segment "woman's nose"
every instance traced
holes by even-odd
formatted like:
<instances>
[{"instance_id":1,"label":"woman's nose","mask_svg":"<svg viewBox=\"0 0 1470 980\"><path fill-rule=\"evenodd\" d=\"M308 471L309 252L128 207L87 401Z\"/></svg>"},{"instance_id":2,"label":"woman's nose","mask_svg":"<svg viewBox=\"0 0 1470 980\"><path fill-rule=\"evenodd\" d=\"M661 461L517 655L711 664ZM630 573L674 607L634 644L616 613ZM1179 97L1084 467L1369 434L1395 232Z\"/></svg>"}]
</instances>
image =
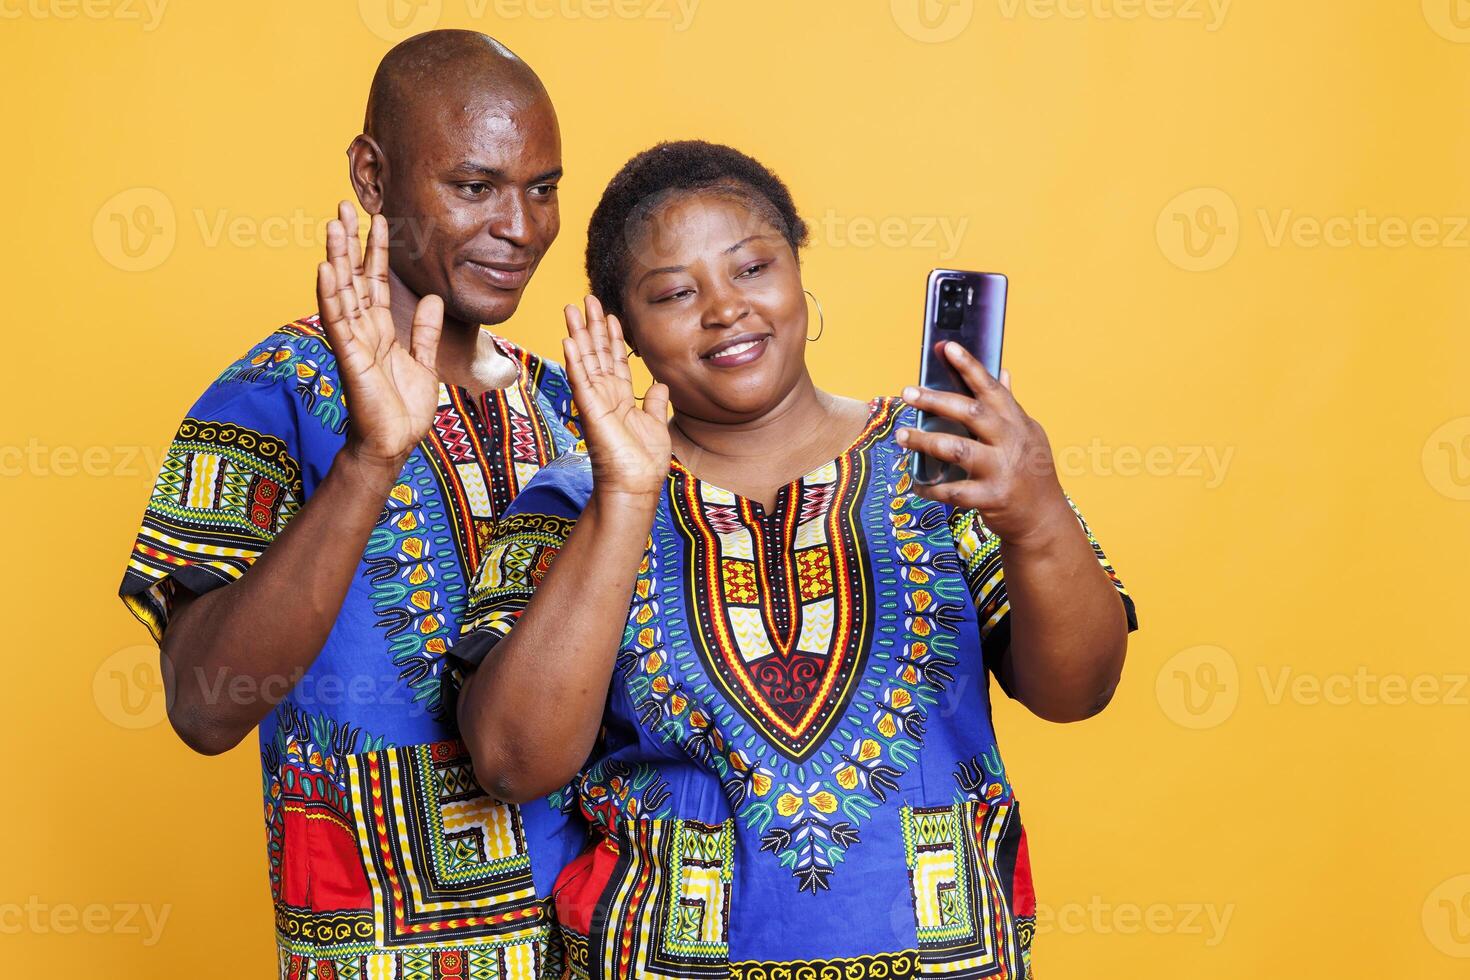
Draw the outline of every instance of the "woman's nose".
<instances>
[{"instance_id":1,"label":"woman's nose","mask_svg":"<svg viewBox=\"0 0 1470 980\"><path fill-rule=\"evenodd\" d=\"M719 328L732 326L750 314L751 306L739 290L727 287L712 289L707 294L708 298L701 323L706 328Z\"/></svg>"}]
</instances>

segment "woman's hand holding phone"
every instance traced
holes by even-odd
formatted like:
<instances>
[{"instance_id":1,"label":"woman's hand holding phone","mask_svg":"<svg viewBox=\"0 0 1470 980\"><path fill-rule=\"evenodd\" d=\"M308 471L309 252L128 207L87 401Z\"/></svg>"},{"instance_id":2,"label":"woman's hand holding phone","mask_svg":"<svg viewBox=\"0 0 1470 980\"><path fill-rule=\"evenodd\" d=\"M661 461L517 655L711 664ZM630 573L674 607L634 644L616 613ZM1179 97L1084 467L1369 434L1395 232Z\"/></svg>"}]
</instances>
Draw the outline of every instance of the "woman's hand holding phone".
<instances>
[{"instance_id":1,"label":"woman's hand holding phone","mask_svg":"<svg viewBox=\"0 0 1470 980\"><path fill-rule=\"evenodd\" d=\"M1054 530L1077 524L1057 477L1049 442L1041 424L1026 414L1012 394L1009 371L1002 369L999 380L991 376L977 359L956 342L944 343L942 355L970 391L970 396L918 387L904 389L904 401L923 412L959 423L969 437L904 427L897 435L901 446L957 466L966 478L932 485L914 484L914 492L926 498L978 511L987 526L1007 544L1021 544L1048 536Z\"/></svg>"}]
</instances>

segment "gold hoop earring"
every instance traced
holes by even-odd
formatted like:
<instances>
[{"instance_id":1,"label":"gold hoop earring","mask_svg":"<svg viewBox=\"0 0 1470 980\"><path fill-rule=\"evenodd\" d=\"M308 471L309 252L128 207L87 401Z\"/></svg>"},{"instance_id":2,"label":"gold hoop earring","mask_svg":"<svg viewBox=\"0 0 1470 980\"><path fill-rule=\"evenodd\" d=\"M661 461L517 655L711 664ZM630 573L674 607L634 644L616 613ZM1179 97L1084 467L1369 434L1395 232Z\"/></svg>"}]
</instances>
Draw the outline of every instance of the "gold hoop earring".
<instances>
[{"instance_id":1,"label":"gold hoop earring","mask_svg":"<svg viewBox=\"0 0 1470 980\"><path fill-rule=\"evenodd\" d=\"M820 339L825 327L824 317L821 305L816 296L809 290L804 289L803 291L816 307L819 318L819 329L816 337L807 336L807 342L814 342Z\"/></svg>"}]
</instances>

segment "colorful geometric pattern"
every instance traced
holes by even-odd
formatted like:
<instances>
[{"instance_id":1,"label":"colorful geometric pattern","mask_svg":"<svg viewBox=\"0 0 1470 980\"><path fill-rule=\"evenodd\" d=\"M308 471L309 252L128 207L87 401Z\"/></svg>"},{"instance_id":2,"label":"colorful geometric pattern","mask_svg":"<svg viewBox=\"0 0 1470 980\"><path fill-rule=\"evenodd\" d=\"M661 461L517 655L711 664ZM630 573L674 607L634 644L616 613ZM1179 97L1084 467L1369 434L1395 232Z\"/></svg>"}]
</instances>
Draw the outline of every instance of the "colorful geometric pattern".
<instances>
[{"instance_id":1,"label":"colorful geometric pattern","mask_svg":"<svg viewBox=\"0 0 1470 980\"><path fill-rule=\"evenodd\" d=\"M1005 978L1027 976L1021 945L1014 928L1011 900L1014 889L1012 880L1001 876L1002 847L1010 848L1007 856L1012 867L1020 837L1019 820L1012 820L1013 804L1000 803L992 807L982 803L967 802L947 807L921 808L906 807L902 810L906 857L916 910L921 973L966 978L992 977Z\"/></svg>"},{"instance_id":2,"label":"colorful geometric pattern","mask_svg":"<svg viewBox=\"0 0 1470 980\"><path fill-rule=\"evenodd\" d=\"M750 501L700 481L677 463L670 477L669 499L689 554L686 602L703 661L726 699L772 745L793 762L802 763L820 746L846 709L864 666L871 628L868 604L873 593L858 512L870 474L862 444L884 428L875 418L852 451L780 491L772 520ZM705 515L713 509L722 515L719 531ZM795 505L788 499L795 492L803 502Z\"/></svg>"},{"instance_id":3,"label":"colorful geometric pattern","mask_svg":"<svg viewBox=\"0 0 1470 980\"><path fill-rule=\"evenodd\" d=\"M468 789L469 764L433 756L456 736L452 701L444 698L448 646L467 607L471 578L501 514L541 466L578 443L569 389L561 369L495 337L520 374L508 388L480 393L441 384L432 431L414 450L383 506L336 622L318 657L259 728L267 851L282 975L310 977L528 977L561 974L560 940L545 911L550 882L585 839L565 805L499 806ZM347 406L335 359L314 317L277 329L224 371L191 408L160 471L120 592L131 609L161 638L179 588L202 594L242 576L308 501L346 442Z\"/></svg>"},{"instance_id":4,"label":"colorful geometric pattern","mask_svg":"<svg viewBox=\"0 0 1470 980\"><path fill-rule=\"evenodd\" d=\"M207 579L222 584L239 578L302 505L301 468L280 438L231 422L185 417L166 455L130 559L124 587L127 605L160 641L172 591L162 583L187 571L189 584L198 590Z\"/></svg>"},{"instance_id":5,"label":"colorful geometric pattern","mask_svg":"<svg viewBox=\"0 0 1470 980\"><path fill-rule=\"evenodd\" d=\"M744 961L731 963L729 977L733 980L822 980L901 980L919 975L919 956L914 950L860 955L838 959L816 959L773 961Z\"/></svg>"},{"instance_id":6,"label":"colorful geometric pattern","mask_svg":"<svg viewBox=\"0 0 1470 980\"><path fill-rule=\"evenodd\" d=\"M1009 642L1008 615L1010 610L1001 558L1000 540L985 524L980 514L973 510L956 510L949 517L956 552L962 564L964 577L978 613L982 643L989 663L1004 651ZM1123 599L1130 630L1138 628L1132 599L1102 549L1100 544L1069 495L1067 501L1085 533L1101 566Z\"/></svg>"},{"instance_id":7,"label":"colorful geometric pattern","mask_svg":"<svg viewBox=\"0 0 1470 980\"><path fill-rule=\"evenodd\" d=\"M541 514L514 514L503 520L473 581L471 592L472 619L466 621L465 630L482 630L498 639L508 634L524 608L528 598L544 576L569 535L574 522L565 518ZM467 651L460 647L455 654L462 658Z\"/></svg>"},{"instance_id":8,"label":"colorful geometric pattern","mask_svg":"<svg viewBox=\"0 0 1470 980\"><path fill-rule=\"evenodd\" d=\"M531 939L549 914L546 904L536 897L519 809L490 799L475 781L470 757L460 742L447 741L426 745L385 749L353 756L348 762L353 806L364 865L375 872L369 876L377 915L376 945L381 948L492 938L508 941Z\"/></svg>"},{"instance_id":9,"label":"colorful geometric pattern","mask_svg":"<svg viewBox=\"0 0 1470 980\"><path fill-rule=\"evenodd\" d=\"M725 978L728 974L728 932L732 887L733 829L730 823L715 825L683 820L640 820L629 825L593 919L592 935L568 939L571 950L590 949L591 955L576 953L569 957L571 976L584 980L625 980L648 977L687 978Z\"/></svg>"},{"instance_id":10,"label":"colorful geometric pattern","mask_svg":"<svg viewBox=\"0 0 1470 980\"><path fill-rule=\"evenodd\" d=\"M782 489L771 509L701 481L675 461L638 568L603 725L593 758L570 787L598 841L562 871L556 899L574 977L658 974L759 977L1028 976L1034 909L1024 831L990 722L987 654L1003 654L1008 621L998 547L975 516L916 495L893 430L914 423L912 412L887 399L874 401L867 429L848 452ZM593 490L588 460L570 456L542 470L511 508L491 546L461 642L482 653L511 630ZM692 872L675 840L684 826L730 834L733 845L714 873ZM722 938L710 930L709 910L718 907L731 925ZM1132 600L1114 576L1132 627ZM735 964L707 958L722 947Z\"/></svg>"}]
</instances>

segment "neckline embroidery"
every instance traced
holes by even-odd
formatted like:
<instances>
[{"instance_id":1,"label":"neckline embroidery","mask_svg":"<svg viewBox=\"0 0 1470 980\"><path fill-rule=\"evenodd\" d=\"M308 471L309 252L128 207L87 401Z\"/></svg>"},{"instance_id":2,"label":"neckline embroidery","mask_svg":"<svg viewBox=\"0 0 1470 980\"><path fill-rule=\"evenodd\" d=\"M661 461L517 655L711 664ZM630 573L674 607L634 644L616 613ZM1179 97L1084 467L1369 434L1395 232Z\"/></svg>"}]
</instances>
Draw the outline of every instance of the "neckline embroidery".
<instances>
[{"instance_id":1,"label":"neckline embroidery","mask_svg":"<svg viewBox=\"0 0 1470 980\"><path fill-rule=\"evenodd\" d=\"M868 449L877 435L887 430L888 424L897 414L897 398L878 396L869 400L869 411L866 422L854 441L835 457L829 459L778 488L775 505L769 511L758 501L704 480L697 475L675 456L671 456L670 470L671 494L678 492L677 481L696 484L699 488L713 491L719 496L731 498L745 510L765 519L786 513L793 491L835 467L842 461Z\"/></svg>"}]
</instances>

